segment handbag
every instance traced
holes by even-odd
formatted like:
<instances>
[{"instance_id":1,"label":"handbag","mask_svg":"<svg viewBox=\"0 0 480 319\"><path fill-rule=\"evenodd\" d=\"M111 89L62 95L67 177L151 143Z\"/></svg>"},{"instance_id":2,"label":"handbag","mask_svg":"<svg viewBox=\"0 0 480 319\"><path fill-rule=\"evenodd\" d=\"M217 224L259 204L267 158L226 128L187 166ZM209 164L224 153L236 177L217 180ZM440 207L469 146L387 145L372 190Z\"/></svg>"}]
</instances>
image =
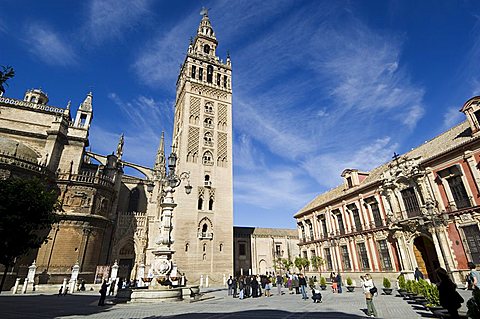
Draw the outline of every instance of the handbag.
<instances>
[{"instance_id":1,"label":"handbag","mask_svg":"<svg viewBox=\"0 0 480 319\"><path fill-rule=\"evenodd\" d=\"M369 291L373 296L378 291L376 287L375 286L371 288L370 287Z\"/></svg>"}]
</instances>

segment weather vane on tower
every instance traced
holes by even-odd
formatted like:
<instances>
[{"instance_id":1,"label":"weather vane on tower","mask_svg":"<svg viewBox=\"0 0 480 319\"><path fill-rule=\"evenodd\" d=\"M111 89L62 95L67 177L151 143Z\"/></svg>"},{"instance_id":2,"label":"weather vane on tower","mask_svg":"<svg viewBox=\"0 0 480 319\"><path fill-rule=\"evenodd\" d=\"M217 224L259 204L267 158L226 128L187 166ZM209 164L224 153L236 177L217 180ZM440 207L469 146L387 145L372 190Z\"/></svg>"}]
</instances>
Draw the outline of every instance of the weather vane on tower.
<instances>
[{"instance_id":1,"label":"weather vane on tower","mask_svg":"<svg viewBox=\"0 0 480 319\"><path fill-rule=\"evenodd\" d=\"M208 10L210 10L205 7L202 7L202 9L200 13L200 15L205 16L205 17L208 16Z\"/></svg>"}]
</instances>

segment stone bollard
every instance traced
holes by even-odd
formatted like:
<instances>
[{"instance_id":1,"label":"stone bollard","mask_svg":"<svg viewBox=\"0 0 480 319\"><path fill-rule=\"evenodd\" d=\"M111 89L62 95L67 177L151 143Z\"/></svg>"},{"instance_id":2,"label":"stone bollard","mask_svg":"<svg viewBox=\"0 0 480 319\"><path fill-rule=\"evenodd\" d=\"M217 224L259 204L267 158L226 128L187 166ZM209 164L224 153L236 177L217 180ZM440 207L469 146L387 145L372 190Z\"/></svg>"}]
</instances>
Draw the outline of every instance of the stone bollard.
<instances>
[{"instance_id":1,"label":"stone bollard","mask_svg":"<svg viewBox=\"0 0 480 319\"><path fill-rule=\"evenodd\" d=\"M223 274L223 286L226 286L226 276L227 275Z\"/></svg>"},{"instance_id":2,"label":"stone bollard","mask_svg":"<svg viewBox=\"0 0 480 319\"><path fill-rule=\"evenodd\" d=\"M205 285L207 289L209 286L209 275L206 275L206 282Z\"/></svg>"},{"instance_id":3,"label":"stone bollard","mask_svg":"<svg viewBox=\"0 0 480 319\"><path fill-rule=\"evenodd\" d=\"M145 265L142 263L138 266L137 271L137 287L142 287L144 286L143 279L145 276Z\"/></svg>"},{"instance_id":4,"label":"stone bollard","mask_svg":"<svg viewBox=\"0 0 480 319\"><path fill-rule=\"evenodd\" d=\"M203 287L203 281L204 279L202 274L200 277L200 287Z\"/></svg>"},{"instance_id":5,"label":"stone bollard","mask_svg":"<svg viewBox=\"0 0 480 319\"><path fill-rule=\"evenodd\" d=\"M64 278L62 285L61 294L65 294L67 287L67 283L68 279L66 278Z\"/></svg>"},{"instance_id":6,"label":"stone bollard","mask_svg":"<svg viewBox=\"0 0 480 319\"><path fill-rule=\"evenodd\" d=\"M15 284L13 288L12 294L17 294L18 288L20 284L20 280L22 279L18 278L17 278L15 282Z\"/></svg>"},{"instance_id":7,"label":"stone bollard","mask_svg":"<svg viewBox=\"0 0 480 319\"><path fill-rule=\"evenodd\" d=\"M28 284L29 281L28 278L25 278L22 290L22 294L25 294L27 292Z\"/></svg>"},{"instance_id":8,"label":"stone bollard","mask_svg":"<svg viewBox=\"0 0 480 319\"><path fill-rule=\"evenodd\" d=\"M69 291L72 295L75 291L75 289L77 280L75 279L72 280L72 278L69 283Z\"/></svg>"}]
</instances>

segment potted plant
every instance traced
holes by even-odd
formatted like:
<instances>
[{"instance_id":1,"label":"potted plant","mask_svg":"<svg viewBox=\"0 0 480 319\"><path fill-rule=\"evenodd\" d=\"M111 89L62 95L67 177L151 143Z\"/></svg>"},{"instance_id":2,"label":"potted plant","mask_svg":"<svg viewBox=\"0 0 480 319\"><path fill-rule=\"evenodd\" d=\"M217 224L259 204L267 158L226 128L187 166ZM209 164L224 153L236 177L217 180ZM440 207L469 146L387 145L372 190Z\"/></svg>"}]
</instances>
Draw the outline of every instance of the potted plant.
<instances>
[{"instance_id":1,"label":"potted plant","mask_svg":"<svg viewBox=\"0 0 480 319\"><path fill-rule=\"evenodd\" d=\"M426 295L427 302L426 306L432 313L439 310L443 309L444 308L440 306L439 294L437 286L433 284L427 284L426 287Z\"/></svg>"},{"instance_id":2,"label":"potted plant","mask_svg":"<svg viewBox=\"0 0 480 319\"><path fill-rule=\"evenodd\" d=\"M321 278L320 276L320 286L322 290L326 290L327 285L326 278L322 276Z\"/></svg>"},{"instance_id":3,"label":"potted plant","mask_svg":"<svg viewBox=\"0 0 480 319\"><path fill-rule=\"evenodd\" d=\"M405 295L406 291L406 282L405 278L403 274L401 274L398 278L398 290L397 290L399 294L403 297Z\"/></svg>"},{"instance_id":4,"label":"potted plant","mask_svg":"<svg viewBox=\"0 0 480 319\"><path fill-rule=\"evenodd\" d=\"M346 281L347 285L346 285L348 292L353 292L355 287L353 285L353 280L349 277L347 277Z\"/></svg>"},{"instance_id":5,"label":"potted plant","mask_svg":"<svg viewBox=\"0 0 480 319\"><path fill-rule=\"evenodd\" d=\"M386 295L391 295L392 293L391 282L388 278L384 277L383 280L383 290Z\"/></svg>"}]
</instances>

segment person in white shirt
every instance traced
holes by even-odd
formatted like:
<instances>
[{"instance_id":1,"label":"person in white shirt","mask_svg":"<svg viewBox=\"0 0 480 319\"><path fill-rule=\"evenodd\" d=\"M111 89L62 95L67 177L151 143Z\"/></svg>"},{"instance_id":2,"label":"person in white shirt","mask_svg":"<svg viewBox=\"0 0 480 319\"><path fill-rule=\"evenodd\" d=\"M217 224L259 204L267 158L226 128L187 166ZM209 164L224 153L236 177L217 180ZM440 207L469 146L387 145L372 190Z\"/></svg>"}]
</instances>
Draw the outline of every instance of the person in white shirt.
<instances>
[{"instance_id":1,"label":"person in white shirt","mask_svg":"<svg viewBox=\"0 0 480 319\"><path fill-rule=\"evenodd\" d=\"M363 280L362 286L364 291L364 292L366 300L367 310L367 314L371 317L377 317L377 313L375 307L373 303L373 297L375 293L374 291L372 294L372 288L376 289L372 279L370 275L366 274L365 276L360 278Z\"/></svg>"}]
</instances>

